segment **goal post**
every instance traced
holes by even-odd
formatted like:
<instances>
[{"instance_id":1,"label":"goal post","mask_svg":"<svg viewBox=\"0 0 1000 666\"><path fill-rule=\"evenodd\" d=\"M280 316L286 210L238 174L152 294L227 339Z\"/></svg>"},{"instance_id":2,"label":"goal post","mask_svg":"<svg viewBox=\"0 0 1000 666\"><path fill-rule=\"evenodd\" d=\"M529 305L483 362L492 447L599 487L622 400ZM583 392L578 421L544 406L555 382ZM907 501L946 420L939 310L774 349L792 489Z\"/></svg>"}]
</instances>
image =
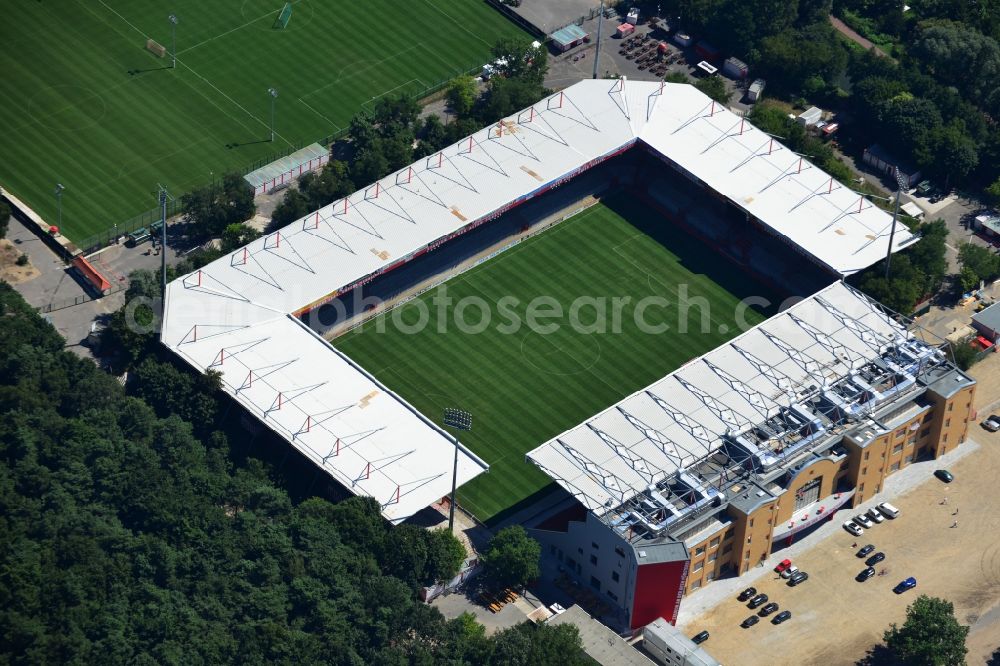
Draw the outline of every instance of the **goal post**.
<instances>
[{"instance_id":1,"label":"goal post","mask_svg":"<svg viewBox=\"0 0 1000 666\"><path fill-rule=\"evenodd\" d=\"M158 57L163 58L166 54L166 48L152 39L147 39L146 45L146 49Z\"/></svg>"},{"instance_id":2,"label":"goal post","mask_svg":"<svg viewBox=\"0 0 1000 666\"><path fill-rule=\"evenodd\" d=\"M292 14L292 2L286 2L275 22L275 29L283 29L287 26Z\"/></svg>"}]
</instances>

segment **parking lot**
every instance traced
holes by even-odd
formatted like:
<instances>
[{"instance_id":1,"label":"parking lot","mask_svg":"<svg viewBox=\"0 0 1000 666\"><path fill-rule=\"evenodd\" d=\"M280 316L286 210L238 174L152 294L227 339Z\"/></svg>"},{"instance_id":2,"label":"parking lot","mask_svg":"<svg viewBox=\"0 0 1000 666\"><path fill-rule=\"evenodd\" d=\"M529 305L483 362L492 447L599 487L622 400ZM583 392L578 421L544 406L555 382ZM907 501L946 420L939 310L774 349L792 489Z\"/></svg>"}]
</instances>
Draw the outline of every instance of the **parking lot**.
<instances>
[{"instance_id":1,"label":"parking lot","mask_svg":"<svg viewBox=\"0 0 1000 666\"><path fill-rule=\"evenodd\" d=\"M713 585L727 585L734 592L706 611L682 618L679 624L689 636L706 629L712 635L703 646L722 663L743 665L816 664L852 664L861 659L892 622L904 622L906 606L922 593L953 601L959 622L970 625L968 664L983 664L1000 645L1000 539L1000 502L995 491L997 473L1000 468L1000 433L988 433L977 425L970 429L971 448L948 466L956 481L947 485L930 475L940 462L919 463L895 476L908 473L920 477L900 490L889 476L885 493L878 501L889 501L902 511L897 519L884 521L856 539L839 526L858 511L839 511L830 530L806 538L814 543L800 543L791 556L794 564L811 575L807 581L792 589L771 570L753 582L719 581ZM739 624L754 612L735 599L737 592L751 584L793 615L790 620L776 627L767 618L746 630ZM1000 398L1000 357L990 356L971 371L981 384L976 394L980 420ZM861 584L853 579L866 565L854 555L859 546L871 543L886 554L886 560L874 567L888 571ZM896 596L891 589L909 575L917 578L917 588ZM770 559L771 568L786 555L779 552Z\"/></svg>"}]
</instances>

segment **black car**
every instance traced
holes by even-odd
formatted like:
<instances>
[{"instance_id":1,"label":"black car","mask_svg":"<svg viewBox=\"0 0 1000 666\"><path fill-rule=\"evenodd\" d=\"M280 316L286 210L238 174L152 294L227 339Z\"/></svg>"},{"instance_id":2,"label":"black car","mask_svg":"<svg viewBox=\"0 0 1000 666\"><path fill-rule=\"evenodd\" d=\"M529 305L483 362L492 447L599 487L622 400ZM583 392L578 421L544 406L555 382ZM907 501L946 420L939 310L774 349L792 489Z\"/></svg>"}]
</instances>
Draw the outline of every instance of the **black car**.
<instances>
[{"instance_id":1,"label":"black car","mask_svg":"<svg viewBox=\"0 0 1000 666\"><path fill-rule=\"evenodd\" d=\"M946 470L939 469L934 471L934 476L940 480L946 483L950 483L954 480L954 476L950 472Z\"/></svg>"},{"instance_id":2,"label":"black car","mask_svg":"<svg viewBox=\"0 0 1000 666\"><path fill-rule=\"evenodd\" d=\"M855 577L858 582L863 582L867 580L875 575L875 569L870 566L863 570Z\"/></svg>"},{"instance_id":3,"label":"black car","mask_svg":"<svg viewBox=\"0 0 1000 666\"><path fill-rule=\"evenodd\" d=\"M755 609L762 605L768 601L768 596L765 594L759 594L751 599L748 604L749 609Z\"/></svg>"},{"instance_id":4,"label":"black car","mask_svg":"<svg viewBox=\"0 0 1000 666\"><path fill-rule=\"evenodd\" d=\"M741 602L744 602L751 598L758 593L755 587L750 587L741 592L737 599Z\"/></svg>"},{"instance_id":5,"label":"black car","mask_svg":"<svg viewBox=\"0 0 1000 666\"><path fill-rule=\"evenodd\" d=\"M779 613L771 620L772 624L778 625L789 619L791 615L790 611L786 610Z\"/></svg>"},{"instance_id":6,"label":"black car","mask_svg":"<svg viewBox=\"0 0 1000 666\"><path fill-rule=\"evenodd\" d=\"M863 558L873 552L875 548L873 544L867 544L860 549L856 554L857 558Z\"/></svg>"},{"instance_id":7,"label":"black car","mask_svg":"<svg viewBox=\"0 0 1000 666\"><path fill-rule=\"evenodd\" d=\"M866 565L870 567L884 560L886 556L882 551L876 553L870 557L865 561Z\"/></svg>"},{"instance_id":8,"label":"black car","mask_svg":"<svg viewBox=\"0 0 1000 666\"><path fill-rule=\"evenodd\" d=\"M788 586L796 586L801 583L807 580L809 577L808 573L801 571L797 571L788 581Z\"/></svg>"},{"instance_id":9,"label":"black car","mask_svg":"<svg viewBox=\"0 0 1000 666\"><path fill-rule=\"evenodd\" d=\"M759 619L755 614L746 618L740 625L744 628L748 628L758 623Z\"/></svg>"},{"instance_id":10,"label":"black car","mask_svg":"<svg viewBox=\"0 0 1000 666\"><path fill-rule=\"evenodd\" d=\"M776 602L771 602L762 607L758 612L761 617L765 617L778 610L779 606Z\"/></svg>"},{"instance_id":11,"label":"black car","mask_svg":"<svg viewBox=\"0 0 1000 666\"><path fill-rule=\"evenodd\" d=\"M707 640L710 635L708 631L703 631L695 635L691 640L696 644L700 644Z\"/></svg>"}]
</instances>

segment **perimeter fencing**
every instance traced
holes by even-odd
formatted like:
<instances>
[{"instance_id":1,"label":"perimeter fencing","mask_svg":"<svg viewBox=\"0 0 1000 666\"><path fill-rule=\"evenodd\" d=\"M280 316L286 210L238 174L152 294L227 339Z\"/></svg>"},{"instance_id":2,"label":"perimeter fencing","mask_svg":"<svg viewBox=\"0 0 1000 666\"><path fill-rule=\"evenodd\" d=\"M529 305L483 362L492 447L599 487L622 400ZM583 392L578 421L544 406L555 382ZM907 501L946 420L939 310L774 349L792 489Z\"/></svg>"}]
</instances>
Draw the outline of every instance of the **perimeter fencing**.
<instances>
[{"instance_id":1,"label":"perimeter fencing","mask_svg":"<svg viewBox=\"0 0 1000 666\"><path fill-rule=\"evenodd\" d=\"M161 220L159 207L144 212L85 239L77 244L85 256L113 243L116 239ZM335 143L346 138L350 128L344 127L316 141L305 142L300 145L290 145L286 148L256 160L236 172L245 175L285 157L314 143L318 143L328 149ZM414 91L411 95L415 100L420 101L443 90L454 77L464 75L477 75L481 73L482 64L469 68L456 70L454 74L435 83ZM167 219L183 213L182 196L178 196L167 202ZM360 106L358 113L370 118L374 112L374 105L369 101ZM303 171L297 166L292 172Z\"/></svg>"}]
</instances>

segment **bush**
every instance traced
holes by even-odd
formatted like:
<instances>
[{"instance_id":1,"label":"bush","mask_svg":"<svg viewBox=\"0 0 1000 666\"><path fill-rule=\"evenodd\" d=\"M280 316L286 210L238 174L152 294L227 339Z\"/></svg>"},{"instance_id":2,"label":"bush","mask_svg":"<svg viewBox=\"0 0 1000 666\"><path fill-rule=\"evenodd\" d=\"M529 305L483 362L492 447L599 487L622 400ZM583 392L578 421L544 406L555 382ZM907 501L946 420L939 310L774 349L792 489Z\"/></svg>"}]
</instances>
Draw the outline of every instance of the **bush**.
<instances>
[{"instance_id":1,"label":"bush","mask_svg":"<svg viewBox=\"0 0 1000 666\"><path fill-rule=\"evenodd\" d=\"M17 257L16 264L18 266L26 266L29 262L29 258L27 254L22 254Z\"/></svg>"}]
</instances>

